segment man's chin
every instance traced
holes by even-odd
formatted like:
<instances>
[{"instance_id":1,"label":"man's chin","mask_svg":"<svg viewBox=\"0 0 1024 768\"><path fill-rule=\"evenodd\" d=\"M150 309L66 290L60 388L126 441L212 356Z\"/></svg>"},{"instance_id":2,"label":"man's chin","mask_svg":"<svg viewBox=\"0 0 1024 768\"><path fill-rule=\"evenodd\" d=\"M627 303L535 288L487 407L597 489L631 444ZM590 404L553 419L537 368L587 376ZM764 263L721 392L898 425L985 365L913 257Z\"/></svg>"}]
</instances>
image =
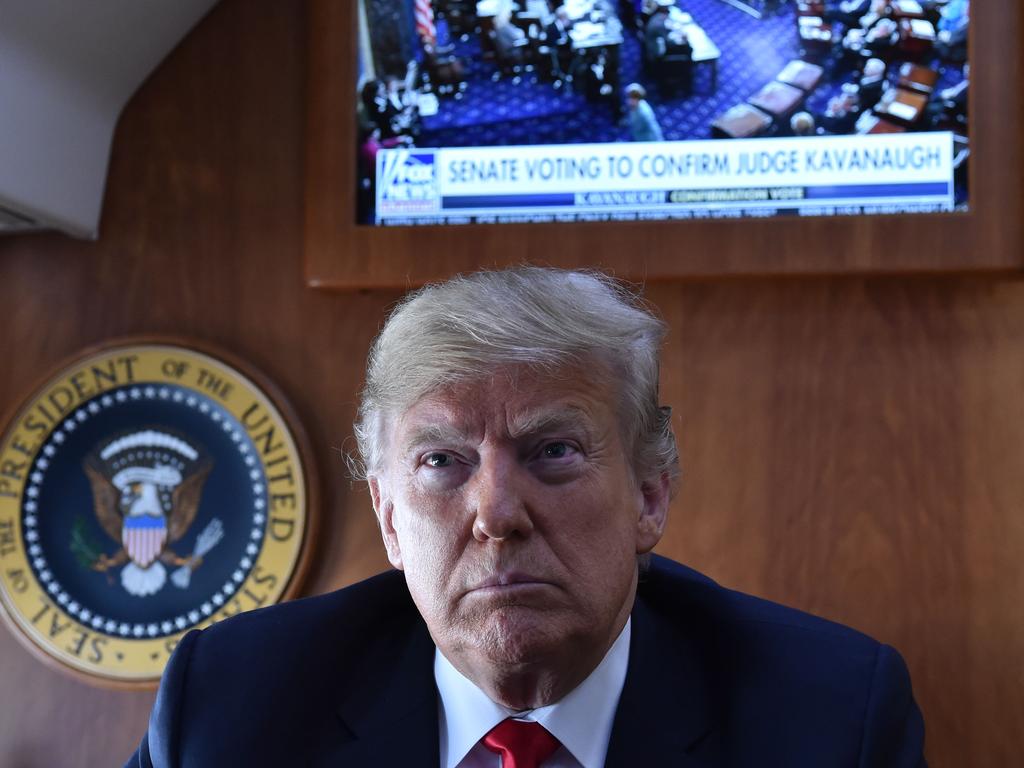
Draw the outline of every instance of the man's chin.
<instances>
[{"instance_id":1,"label":"man's chin","mask_svg":"<svg viewBox=\"0 0 1024 768\"><path fill-rule=\"evenodd\" d=\"M554 653L563 652L568 638L564 622L558 620L557 611L543 610L527 604L508 604L492 609L482 621L474 622L474 626L468 628L468 645L493 663L504 665L526 665L542 663Z\"/></svg>"}]
</instances>

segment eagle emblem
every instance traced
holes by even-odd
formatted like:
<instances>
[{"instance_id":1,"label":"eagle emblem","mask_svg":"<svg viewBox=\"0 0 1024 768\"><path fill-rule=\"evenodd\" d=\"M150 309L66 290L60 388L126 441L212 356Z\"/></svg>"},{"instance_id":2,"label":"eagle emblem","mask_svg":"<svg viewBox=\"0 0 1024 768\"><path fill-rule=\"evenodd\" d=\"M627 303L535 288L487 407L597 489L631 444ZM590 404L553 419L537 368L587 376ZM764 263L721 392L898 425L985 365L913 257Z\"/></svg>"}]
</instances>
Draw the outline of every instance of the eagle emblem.
<instances>
[{"instance_id":1,"label":"eagle emblem","mask_svg":"<svg viewBox=\"0 0 1024 768\"><path fill-rule=\"evenodd\" d=\"M167 565L176 569L171 576L172 584L183 589L188 587L192 572L202 564L203 558L223 537L223 527L219 518L213 518L199 535L192 554L180 556L170 547L187 533L195 519L204 485L214 463L196 446L165 429L149 428L120 435L105 441L84 459L83 469L90 482L96 519L107 535L120 546L112 555L102 552L87 540L79 525L72 535L72 548L82 564L98 572L108 573L120 567L120 583L129 594L140 597L152 595L163 589L167 579Z\"/></svg>"}]
</instances>

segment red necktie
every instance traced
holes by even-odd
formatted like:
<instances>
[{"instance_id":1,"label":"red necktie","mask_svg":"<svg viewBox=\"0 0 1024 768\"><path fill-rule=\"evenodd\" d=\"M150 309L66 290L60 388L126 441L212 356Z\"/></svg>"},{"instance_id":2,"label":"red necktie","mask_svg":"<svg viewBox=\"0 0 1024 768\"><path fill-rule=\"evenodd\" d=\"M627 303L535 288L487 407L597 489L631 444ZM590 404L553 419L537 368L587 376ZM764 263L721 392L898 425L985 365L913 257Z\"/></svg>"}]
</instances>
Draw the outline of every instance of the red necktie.
<instances>
[{"instance_id":1,"label":"red necktie","mask_svg":"<svg viewBox=\"0 0 1024 768\"><path fill-rule=\"evenodd\" d=\"M502 756L502 768L537 768L559 748L560 742L539 723L507 719L500 723L483 737L483 744L491 751Z\"/></svg>"}]
</instances>

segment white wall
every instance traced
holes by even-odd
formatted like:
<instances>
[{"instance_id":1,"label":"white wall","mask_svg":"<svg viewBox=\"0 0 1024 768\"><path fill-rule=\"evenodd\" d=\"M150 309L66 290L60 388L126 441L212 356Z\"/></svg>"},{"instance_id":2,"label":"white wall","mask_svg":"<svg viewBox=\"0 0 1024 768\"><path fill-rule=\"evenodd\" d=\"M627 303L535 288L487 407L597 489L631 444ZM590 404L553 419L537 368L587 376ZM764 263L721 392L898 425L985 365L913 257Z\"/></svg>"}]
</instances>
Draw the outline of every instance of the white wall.
<instances>
[{"instance_id":1,"label":"white wall","mask_svg":"<svg viewBox=\"0 0 1024 768\"><path fill-rule=\"evenodd\" d=\"M97 235L112 135L122 109L135 90L203 15L215 4L216 0L0 0L0 204L42 224L83 238Z\"/></svg>"}]
</instances>

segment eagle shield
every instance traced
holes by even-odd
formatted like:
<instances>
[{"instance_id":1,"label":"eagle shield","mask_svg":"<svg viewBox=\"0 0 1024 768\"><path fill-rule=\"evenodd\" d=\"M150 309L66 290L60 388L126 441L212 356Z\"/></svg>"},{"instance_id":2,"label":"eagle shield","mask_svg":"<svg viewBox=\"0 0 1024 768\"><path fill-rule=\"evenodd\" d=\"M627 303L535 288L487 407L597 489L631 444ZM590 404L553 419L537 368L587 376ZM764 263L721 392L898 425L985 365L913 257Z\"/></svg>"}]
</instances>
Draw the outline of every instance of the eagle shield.
<instances>
[{"instance_id":1,"label":"eagle shield","mask_svg":"<svg viewBox=\"0 0 1024 768\"><path fill-rule=\"evenodd\" d=\"M122 529L122 543L131 560L141 568L146 569L155 561L162 551L167 540L167 529L164 517L160 515L142 515L125 518Z\"/></svg>"}]
</instances>

